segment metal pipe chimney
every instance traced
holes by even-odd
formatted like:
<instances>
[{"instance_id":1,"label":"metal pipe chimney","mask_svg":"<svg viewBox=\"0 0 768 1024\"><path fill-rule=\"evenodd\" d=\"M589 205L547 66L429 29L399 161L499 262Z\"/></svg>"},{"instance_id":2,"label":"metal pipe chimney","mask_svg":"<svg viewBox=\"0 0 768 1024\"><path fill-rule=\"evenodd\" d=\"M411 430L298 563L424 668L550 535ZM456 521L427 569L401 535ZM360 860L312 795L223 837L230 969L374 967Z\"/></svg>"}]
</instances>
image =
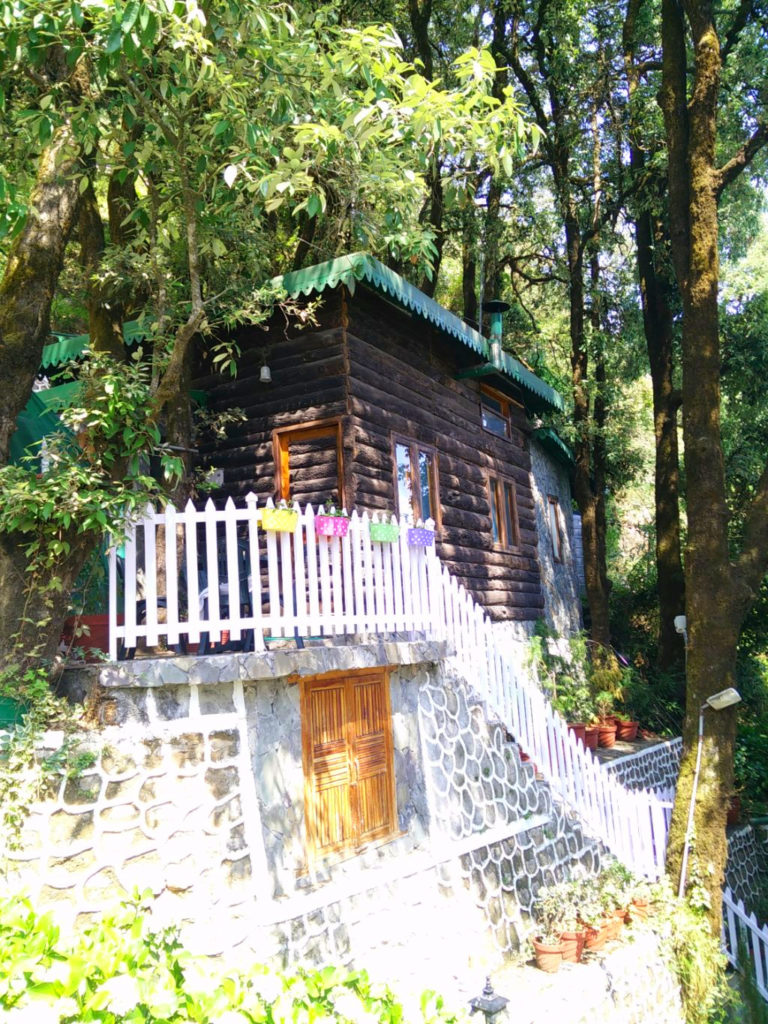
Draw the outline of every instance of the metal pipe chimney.
<instances>
[{"instance_id":1,"label":"metal pipe chimney","mask_svg":"<svg viewBox=\"0 0 768 1024\"><path fill-rule=\"evenodd\" d=\"M491 362L500 369L502 365L502 314L509 310L509 304L501 300L490 300L483 305L483 312L488 313L490 322L489 338L491 351Z\"/></svg>"}]
</instances>

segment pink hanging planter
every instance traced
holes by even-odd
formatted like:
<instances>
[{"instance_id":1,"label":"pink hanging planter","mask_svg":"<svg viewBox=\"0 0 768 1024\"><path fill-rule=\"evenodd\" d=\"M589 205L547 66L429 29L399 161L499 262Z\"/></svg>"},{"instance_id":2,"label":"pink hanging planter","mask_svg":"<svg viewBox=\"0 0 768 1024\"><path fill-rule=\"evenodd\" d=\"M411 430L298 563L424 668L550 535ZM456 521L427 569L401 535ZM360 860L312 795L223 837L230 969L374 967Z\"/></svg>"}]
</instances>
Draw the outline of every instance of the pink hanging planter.
<instances>
[{"instance_id":1,"label":"pink hanging planter","mask_svg":"<svg viewBox=\"0 0 768 1024\"><path fill-rule=\"evenodd\" d=\"M407 534L407 541L410 546L432 546L434 543L435 531L424 527L413 527L408 529Z\"/></svg>"},{"instance_id":2,"label":"pink hanging planter","mask_svg":"<svg viewBox=\"0 0 768 1024\"><path fill-rule=\"evenodd\" d=\"M349 518L344 516L319 515L315 517L315 531L318 536L322 536L330 538L335 537L343 537L347 535L349 527Z\"/></svg>"}]
</instances>

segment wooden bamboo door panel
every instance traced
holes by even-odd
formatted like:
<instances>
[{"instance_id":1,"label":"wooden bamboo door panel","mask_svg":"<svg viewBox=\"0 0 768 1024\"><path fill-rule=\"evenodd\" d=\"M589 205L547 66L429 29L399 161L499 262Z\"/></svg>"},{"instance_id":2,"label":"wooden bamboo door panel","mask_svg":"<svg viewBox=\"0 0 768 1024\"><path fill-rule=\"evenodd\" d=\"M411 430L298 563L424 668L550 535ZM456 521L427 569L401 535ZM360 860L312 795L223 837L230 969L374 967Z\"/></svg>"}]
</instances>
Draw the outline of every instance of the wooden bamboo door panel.
<instances>
[{"instance_id":1,"label":"wooden bamboo door panel","mask_svg":"<svg viewBox=\"0 0 768 1024\"><path fill-rule=\"evenodd\" d=\"M356 781L353 796L356 804L354 808L358 842L363 843L383 837L393 828L393 813L391 731L387 693L381 677L351 682L354 712L354 729L353 752Z\"/></svg>"},{"instance_id":2,"label":"wooden bamboo door panel","mask_svg":"<svg viewBox=\"0 0 768 1024\"><path fill-rule=\"evenodd\" d=\"M309 723L304 736L309 739L312 773L312 786L307 818L309 827L311 822L313 846L317 853L329 853L347 846L355 837L351 815L351 770L347 730L346 687L343 681L334 684L311 687L308 692Z\"/></svg>"},{"instance_id":3,"label":"wooden bamboo door panel","mask_svg":"<svg viewBox=\"0 0 768 1024\"><path fill-rule=\"evenodd\" d=\"M308 842L311 855L320 856L346 849L352 849L390 834L395 830L396 818L390 710L387 673L366 673L340 678L309 680L302 684L302 718Z\"/></svg>"}]
</instances>

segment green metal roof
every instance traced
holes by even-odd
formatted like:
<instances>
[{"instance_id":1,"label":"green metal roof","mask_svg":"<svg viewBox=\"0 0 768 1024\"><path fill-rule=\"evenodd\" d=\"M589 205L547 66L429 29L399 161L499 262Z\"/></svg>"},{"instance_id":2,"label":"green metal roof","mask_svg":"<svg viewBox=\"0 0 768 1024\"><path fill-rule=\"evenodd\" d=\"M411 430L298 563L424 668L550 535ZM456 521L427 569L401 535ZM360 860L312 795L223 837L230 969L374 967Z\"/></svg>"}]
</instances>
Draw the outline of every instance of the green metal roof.
<instances>
[{"instance_id":1,"label":"green metal roof","mask_svg":"<svg viewBox=\"0 0 768 1024\"><path fill-rule=\"evenodd\" d=\"M46 369L61 365L72 359L79 358L87 347L90 341L90 334L70 334L54 332L52 336L58 339L53 343L44 346L41 361L42 368ZM131 345L143 339L147 333L145 325L140 321L131 321L123 324L123 333L126 344Z\"/></svg>"},{"instance_id":2,"label":"green metal roof","mask_svg":"<svg viewBox=\"0 0 768 1024\"><path fill-rule=\"evenodd\" d=\"M10 461L18 464L25 455L38 456L41 442L44 437L64 428L56 412L71 405L80 389L80 382L70 382L59 386L32 393L25 407L16 419L16 429L10 440Z\"/></svg>"},{"instance_id":3,"label":"green metal roof","mask_svg":"<svg viewBox=\"0 0 768 1024\"><path fill-rule=\"evenodd\" d=\"M535 404L538 409L548 407L559 410L563 408L562 398L557 392L507 353L502 353L501 365L491 363L491 351L489 343L484 336L380 262L364 252L357 252L274 278L272 284L294 298L311 295L343 284L353 293L357 282L362 282L406 309L430 322L442 332L464 344L485 359L488 370L506 376L535 398Z\"/></svg>"},{"instance_id":4,"label":"green metal roof","mask_svg":"<svg viewBox=\"0 0 768 1024\"><path fill-rule=\"evenodd\" d=\"M570 468L574 465L575 460L572 452L570 448L551 427L541 427L533 432L532 437L541 444L547 452Z\"/></svg>"}]
</instances>

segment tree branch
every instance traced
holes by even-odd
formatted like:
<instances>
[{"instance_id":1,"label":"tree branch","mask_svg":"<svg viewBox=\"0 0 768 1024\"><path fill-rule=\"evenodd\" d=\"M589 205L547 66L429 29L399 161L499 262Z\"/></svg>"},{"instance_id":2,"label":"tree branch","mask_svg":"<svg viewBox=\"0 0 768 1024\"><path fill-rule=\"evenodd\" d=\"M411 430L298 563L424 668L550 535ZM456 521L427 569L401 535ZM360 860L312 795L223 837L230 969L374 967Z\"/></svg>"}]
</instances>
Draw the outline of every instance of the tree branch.
<instances>
[{"instance_id":1,"label":"tree branch","mask_svg":"<svg viewBox=\"0 0 768 1024\"><path fill-rule=\"evenodd\" d=\"M740 149L729 161L716 171L715 189L718 200L726 187L737 178L750 163L754 157L768 142L768 123L762 123Z\"/></svg>"},{"instance_id":2,"label":"tree branch","mask_svg":"<svg viewBox=\"0 0 768 1024\"><path fill-rule=\"evenodd\" d=\"M746 519L741 553L736 561L734 568L737 580L742 584L746 610L753 601L768 567L768 464L762 473Z\"/></svg>"}]
</instances>

